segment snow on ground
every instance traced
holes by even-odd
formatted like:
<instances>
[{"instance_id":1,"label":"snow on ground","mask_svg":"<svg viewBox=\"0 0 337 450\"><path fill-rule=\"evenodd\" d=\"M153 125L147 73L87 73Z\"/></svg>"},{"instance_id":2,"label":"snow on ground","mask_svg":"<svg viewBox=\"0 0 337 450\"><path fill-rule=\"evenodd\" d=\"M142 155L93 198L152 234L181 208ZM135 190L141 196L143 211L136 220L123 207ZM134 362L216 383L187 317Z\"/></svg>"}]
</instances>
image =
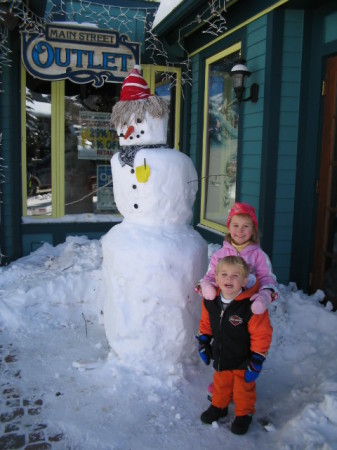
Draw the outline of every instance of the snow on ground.
<instances>
[{"instance_id":1,"label":"snow on ground","mask_svg":"<svg viewBox=\"0 0 337 450\"><path fill-rule=\"evenodd\" d=\"M206 391L212 376L212 369L203 365L196 352L194 360L183 367L183 371L160 376L151 374L151 366L145 371L139 371L119 360L110 352L103 326L102 313L105 292L102 271L102 255L100 241L79 237L72 237L56 248L46 244L34 253L0 269L0 335L3 348L16 347L20 376L16 380L21 391L26 392L38 389L43 393L44 407L38 420L64 434L64 439L52 448L116 450L171 450L233 448L243 448L251 450L322 450L337 449L337 403L336 314L321 305L322 291L309 296L298 290L294 284L280 285L280 297L269 309L274 330L273 342L261 375L257 382L258 388L257 410L249 431L245 436L236 436L229 431L234 409L230 408L229 418L209 426L200 422L200 413L209 406ZM6 383L6 371L0 371L1 386ZM152 338L145 328L140 341Z\"/></svg>"}]
</instances>

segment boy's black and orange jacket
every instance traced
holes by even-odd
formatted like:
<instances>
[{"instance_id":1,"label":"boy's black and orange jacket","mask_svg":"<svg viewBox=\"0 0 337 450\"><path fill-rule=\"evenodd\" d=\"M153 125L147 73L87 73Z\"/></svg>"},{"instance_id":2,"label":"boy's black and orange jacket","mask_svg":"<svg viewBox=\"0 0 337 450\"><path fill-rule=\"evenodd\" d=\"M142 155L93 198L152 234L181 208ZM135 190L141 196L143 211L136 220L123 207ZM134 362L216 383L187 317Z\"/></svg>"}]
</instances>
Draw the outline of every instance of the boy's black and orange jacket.
<instances>
[{"instance_id":1,"label":"boy's black and orange jacket","mask_svg":"<svg viewBox=\"0 0 337 450\"><path fill-rule=\"evenodd\" d=\"M257 315L252 313L250 297L257 292L258 286L258 282L253 286L243 291L223 310L220 294L212 301L203 299L199 333L213 336L212 351L214 362L213 366L217 371L241 369L245 369L252 352L266 354L270 346L272 337L272 328L270 323L268 311L262 314Z\"/></svg>"}]
</instances>

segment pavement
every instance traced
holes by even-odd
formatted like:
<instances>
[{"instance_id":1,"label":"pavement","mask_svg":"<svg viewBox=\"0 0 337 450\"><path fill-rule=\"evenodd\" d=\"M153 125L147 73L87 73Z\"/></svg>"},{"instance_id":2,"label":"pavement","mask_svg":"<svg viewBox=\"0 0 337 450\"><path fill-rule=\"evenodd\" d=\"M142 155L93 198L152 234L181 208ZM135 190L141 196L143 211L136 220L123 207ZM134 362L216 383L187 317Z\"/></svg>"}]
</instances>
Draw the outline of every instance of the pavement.
<instances>
[{"instance_id":1,"label":"pavement","mask_svg":"<svg viewBox=\"0 0 337 450\"><path fill-rule=\"evenodd\" d=\"M40 415L44 407L43 398L43 392L40 391L38 386L29 393L20 391L20 385L21 371L18 366L19 356L19 351L11 343L5 348L0 343L0 377L1 381L0 392L0 450L12 450L16 449L33 450L44 450L56 448L67 448L61 443L64 438L63 433L55 433L55 429L49 432L47 424L40 419ZM0 338L2 333L0 329Z\"/></svg>"}]
</instances>

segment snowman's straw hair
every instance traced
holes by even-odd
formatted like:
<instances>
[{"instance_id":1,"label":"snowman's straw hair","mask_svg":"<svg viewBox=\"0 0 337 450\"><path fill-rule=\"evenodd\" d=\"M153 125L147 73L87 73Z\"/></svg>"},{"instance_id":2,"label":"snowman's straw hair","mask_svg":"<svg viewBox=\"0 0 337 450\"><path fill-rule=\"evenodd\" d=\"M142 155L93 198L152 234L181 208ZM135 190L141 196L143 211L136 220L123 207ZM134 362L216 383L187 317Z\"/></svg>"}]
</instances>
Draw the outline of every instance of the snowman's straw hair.
<instances>
[{"instance_id":1,"label":"snowman's straw hair","mask_svg":"<svg viewBox=\"0 0 337 450\"><path fill-rule=\"evenodd\" d=\"M112 112L110 123L113 126L121 126L125 124L130 122L132 115L136 119L140 119L142 122L145 118L145 114L147 111L151 117L156 118L161 118L167 116L169 112L168 104L161 98L157 96L153 95L145 99L125 101L120 101L113 107Z\"/></svg>"}]
</instances>

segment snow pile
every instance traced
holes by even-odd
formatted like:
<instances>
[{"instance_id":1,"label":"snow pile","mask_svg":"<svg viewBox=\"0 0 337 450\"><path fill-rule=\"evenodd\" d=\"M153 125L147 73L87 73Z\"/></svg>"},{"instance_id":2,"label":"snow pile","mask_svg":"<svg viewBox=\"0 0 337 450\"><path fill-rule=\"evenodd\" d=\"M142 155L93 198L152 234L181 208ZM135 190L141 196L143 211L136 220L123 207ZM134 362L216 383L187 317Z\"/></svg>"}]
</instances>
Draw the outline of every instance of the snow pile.
<instances>
[{"instance_id":1,"label":"snow pile","mask_svg":"<svg viewBox=\"0 0 337 450\"><path fill-rule=\"evenodd\" d=\"M64 437L54 448L78 448L107 450L122 449L203 450L207 448L246 448L250 450L333 450L337 448L337 403L336 314L323 307L319 302L323 295L320 291L308 297L293 284L280 287L280 298L269 308L274 331L272 346L257 384L258 392L257 410L247 436L236 436L229 432L234 410L230 407L229 417L213 426L200 423L200 413L210 405L205 394L214 371L199 360L195 342L195 357L188 362L182 361L182 373L152 373L152 365L156 362L148 360L147 370L138 369L116 358L107 341L102 320L102 304L105 295L102 268L102 250L100 241L90 241L83 237L70 237L65 243L54 248L46 244L31 255L0 269L0 331L3 356L15 349L17 372L21 375L14 377L18 390L28 396L35 391L44 401L38 421L58 433L62 432ZM145 342L157 339L150 328L144 327L138 350L146 361ZM7 365L4 361L0 377L2 386L9 383ZM177 355L166 353L169 362L175 361ZM188 337L193 341L197 329ZM130 273L129 284L134 282Z\"/></svg>"}]
</instances>

